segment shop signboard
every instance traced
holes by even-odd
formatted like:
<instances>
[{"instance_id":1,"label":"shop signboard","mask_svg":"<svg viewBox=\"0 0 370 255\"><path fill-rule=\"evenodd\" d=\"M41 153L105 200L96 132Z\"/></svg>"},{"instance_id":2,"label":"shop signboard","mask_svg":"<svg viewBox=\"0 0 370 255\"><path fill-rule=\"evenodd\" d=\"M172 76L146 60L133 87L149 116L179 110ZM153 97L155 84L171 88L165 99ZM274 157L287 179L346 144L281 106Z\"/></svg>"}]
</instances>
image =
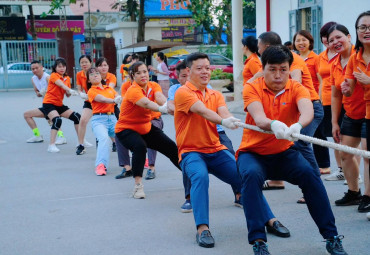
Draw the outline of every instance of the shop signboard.
<instances>
[{"instance_id":1,"label":"shop signboard","mask_svg":"<svg viewBox=\"0 0 370 255\"><path fill-rule=\"evenodd\" d=\"M0 40L26 40L26 33L25 18L23 17L0 17Z\"/></svg>"},{"instance_id":2,"label":"shop signboard","mask_svg":"<svg viewBox=\"0 0 370 255\"><path fill-rule=\"evenodd\" d=\"M55 32L60 31L60 23L59 16L47 16L47 18L40 18L39 16L35 16L35 28L37 35L38 40L48 40L55 39ZM84 29L84 25L83 16L67 16L66 22L68 31L72 31L74 40L79 40L84 41L84 35L83 37ZM33 39L30 30L30 16L28 16L26 25L27 29L27 35L28 39Z\"/></svg>"},{"instance_id":3,"label":"shop signboard","mask_svg":"<svg viewBox=\"0 0 370 255\"><path fill-rule=\"evenodd\" d=\"M144 4L145 4L145 17L149 18L152 17L191 17L192 15L191 11L188 8L191 2L190 0L181 1L177 0L146 0Z\"/></svg>"}]
</instances>

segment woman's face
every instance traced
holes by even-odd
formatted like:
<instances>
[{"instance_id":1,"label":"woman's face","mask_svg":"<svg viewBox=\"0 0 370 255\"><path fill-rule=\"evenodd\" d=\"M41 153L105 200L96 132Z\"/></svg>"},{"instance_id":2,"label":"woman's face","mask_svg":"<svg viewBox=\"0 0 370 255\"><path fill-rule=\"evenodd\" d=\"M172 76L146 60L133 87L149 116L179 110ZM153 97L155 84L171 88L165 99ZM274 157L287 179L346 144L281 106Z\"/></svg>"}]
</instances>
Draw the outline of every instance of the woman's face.
<instances>
[{"instance_id":1,"label":"woman's face","mask_svg":"<svg viewBox=\"0 0 370 255\"><path fill-rule=\"evenodd\" d=\"M56 66L56 72L61 75L65 75L64 74L66 71L66 66L60 63Z\"/></svg>"},{"instance_id":2,"label":"woman's face","mask_svg":"<svg viewBox=\"0 0 370 255\"><path fill-rule=\"evenodd\" d=\"M126 61L128 63L130 63L132 60L132 56L129 56Z\"/></svg>"},{"instance_id":3,"label":"woman's face","mask_svg":"<svg viewBox=\"0 0 370 255\"><path fill-rule=\"evenodd\" d=\"M93 72L89 73L89 77L88 75L89 81L90 81L92 85L96 85L100 84L100 83L102 79L100 72L97 70L93 70Z\"/></svg>"},{"instance_id":4,"label":"woman's face","mask_svg":"<svg viewBox=\"0 0 370 255\"><path fill-rule=\"evenodd\" d=\"M360 18L358 22L357 29L358 40L364 45L366 45L364 44L370 45L370 16L364 16ZM360 32L358 27L367 27L365 31L366 32Z\"/></svg>"},{"instance_id":5,"label":"woman's face","mask_svg":"<svg viewBox=\"0 0 370 255\"><path fill-rule=\"evenodd\" d=\"M347 36L342 32L338 30L334 30L329 36L328 39L329 47L332 47L333 50L339 54L345 52L351 45L350 39L351 39L350 35L347 35Z\"/></svg>"},{"instance_id":6,"label":"woman's face","mask_svg":"<svg viewBox=\"0 0 370 255\"><path fill-rule=\"evenodd\" d=\"M294 42L296 49L301 53L305 53L309 51L310 43L308 39L302 35L298 34L297 35Z\"/></svg>"},{"instance_id":7,"label":"woman's face","mask_svg":"<svg viewBox=\"0 0 370 255\"><path fill-rule=\"evenodd\" d=\"M146 65L142 64L144 65L140 65L137 70L134 74L134 81L141 86L145 86L148 83L149 79L149 73Z\"/></svg>"},{"instance_id":8,"label":"woman's face","mask_svg":"<svg viewBox=\"0 0 370 255\"><path fill-rule=\"evenodd\" d=\"M107 74L109 69L109 67L106 61L103 61L101 65L97 67L101 75L102 74Z\"/></svg>"},{"instance_id":9,"label":"woman's face","mask_svg":"<svg viewBox=\"0 0 370 255\"><path fill-rule=\"evenodd\" d=\"M90 67L91 69L91 62L85 57L80 60L80 65L82 69L82 70L87 71Z\"/></svg>"}]
</instances>

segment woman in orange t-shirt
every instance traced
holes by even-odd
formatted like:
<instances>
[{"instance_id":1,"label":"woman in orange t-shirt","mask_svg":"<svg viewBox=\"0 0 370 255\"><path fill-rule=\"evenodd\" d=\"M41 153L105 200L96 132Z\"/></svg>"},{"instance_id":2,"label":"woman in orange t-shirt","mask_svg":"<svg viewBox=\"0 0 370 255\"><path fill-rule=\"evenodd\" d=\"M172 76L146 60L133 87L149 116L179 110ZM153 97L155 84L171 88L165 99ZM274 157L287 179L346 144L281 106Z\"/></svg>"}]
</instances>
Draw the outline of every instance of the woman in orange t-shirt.
<instances>
[{"instance_id":1,"label":"woman in orange t-shirt","mask_svg":"<svg viewBox=\"0 0 370 255\"><path fill-rule=\"evenodd\" d=\"M62 124L62 120L61 117L67 118L73 121L76 131L77 135L78 133L79 123L81 115L78 113L73 111L63 104L64 95L66 94L68 97L72 95L78 95L77 91L71 89L70 77L66 75L66 63L65 59L61 58L57 58L54 63L52 67L52 74L50 75L48 87L43 102L42 111L52 122L50 138L50 144L47 151L53 153L61 151L55 146L56 135Z\"/></svg>"},{"instance_id":2,"label":"woman in orange t-shirt","mask_svg":"<svg viewBox=\"0 0 370 255\"><path fill-rule=\"evenodd\" d=\"M102 84L105 85L112 87L113 89L117 87L117 83L116 76L113 74L109 72L109 67L107 59L104 57L100 57L96 62L96 64L95 64L99 71L101 75L102 79ZM119 115L119 109L117 105L115 105L114 112L117 119L118 121ZM116 152L116 145L114 139L112 139L112 151L115 152Z\"/></svg>"},{"instance_id":3,"label":"woman in orange t-shirt","mask_svg":"<svg viewBox=\"0 0 370 255\"><path fill-rule=\"evenodd\" d=\"M244 66L243 73L243 85L250 79L261 69L262 65L260 60L257 54L258 50L257 43L257 39L253 36L249 36L247 37L242 39L242 43L243 45L242 49L243 53L247 58L245 61Z\"/></svg>"},{"instance_id":4,"label":"woman in orange t-shirt","mask_svg":"<svg viewBox=\"0 0 370 255\"><path fill-rule=\"evenodd\" d=\"M114 114L114 105L119 103L121 100L121 96L111 87L101 83L102 79L101 75L97 68L90 68L87 73L89 82L91 83L91 87L88 92L89 101L91 102L93 115L91 124L95 136L99 143L95 164L95 173L99 176L106 175L106 171L109 161L109 138L114 138L115 136L114 130L117 119Z\"/></svg>"},{"instance_id":5,"label":"woman in orange t-shirt","mask_svg":"<svg viewBox=\"0 0 370 255\"><path fill-rule=\"evenodd\" d=\"M355 22L356 32L356 42L355 47L356 53L350 57L350 59L348 63L345 77L346 79L341 86L343 94L350 96L349 92L355 93L354 92L358 84L363 86L364 92L364 98L366 106L366 115L365 119L366 125L366 147L368 151L370 147L370 67L369 69L370 63L370 11L367 11L360 14ZM365 166L364 176L365 184L365 191L358 208L358 212L367 212L367 217L370 221L370 186L369 173L370 169L369 166Z\"/></svg>"},{"instance_id":6,"label":"woman in orange t-shirt","mask_svg":"<svg viewBox=\"0 0 370 255\"><path fill-rule=\"evenodd\" d=\"M351 42L351 37L347 28L341 24L337 24L328 29L328 42L335 50L339 55L335 62L332 64L330 82L332 85L332 98L331 102L332 116L332 131L334 140L338 143L357 148L360 142L364 145L366 142L366 125L364 120L366 111L363 99L364 95L362 87L357 85L352 96L343 98L340 85L344 81L345 75L345 71L349 58L354 52ZM361 200L362 196L359 187L359 163L356 159L355 155L342 152L340 152L344 176L348 184L348 191L343 198L335 201L336 206L340 206L358 204ZM339 128L338 122L342 106L342 102L346 112Z\"/></svg>"},{"instance_id":7,"label":"woman in orange t-shirt","mask_svg":"<svg viewBox=\"0 0 370 255\"><path fill-rule=\"evenodd\" d=\"M135 179L135 185L133 193L133 197L138 199L145 198L142 182L142 177L146 155L147 148L150 148L163 154L170 159L173 164L179 169L178 161L177 148L176 144L164 134L162 130L156 127L151 123L152 117L152 111L157 112L167 113L166 97L163 94L160 85L154 82L149 82L149 74L147 66L142 62L137 62L131 66L131 74L134 79L132 86L128 89L122 101L120 116L115 128L116 136L124 147L132 151L132 172Z\"/></svg>"},{"instance_id":8,"label":"woman in orange t-shirt","mask_svg":"<svg viewBox=\"0 0 370 255\"><path fill-rule=\"evenodd\" d=\"M126 54L123 59L122 64L120 67L120 70L122 83L126 82L129 78L128 71L124 69L128 69L130 65L129 63L132 61L132 56L130 54Z\"/></svg>"},{"instance_id":9,"label":"woman in orange t-shirt","mask_svg":"<svg viewBox=\"0 0 370 255\"><path fill-rule=\"evenodd\" d=\"M86 130L87 125L92 116L92 110L91 103L89 102L87 94L91 84L88 84L87 79L87 71L91 68L92 62L92 58L88 55L82 55L79 59L80 66L82 70L76 74L76 85L80 96L84 101L83 109L79 127L78 135L78 139L79 145L77 146L76 153L77 155L81 155L85 153L85 147L92 147L92 144L91 144L85 140L85 136Z\"/></svg>"}]
</instances>

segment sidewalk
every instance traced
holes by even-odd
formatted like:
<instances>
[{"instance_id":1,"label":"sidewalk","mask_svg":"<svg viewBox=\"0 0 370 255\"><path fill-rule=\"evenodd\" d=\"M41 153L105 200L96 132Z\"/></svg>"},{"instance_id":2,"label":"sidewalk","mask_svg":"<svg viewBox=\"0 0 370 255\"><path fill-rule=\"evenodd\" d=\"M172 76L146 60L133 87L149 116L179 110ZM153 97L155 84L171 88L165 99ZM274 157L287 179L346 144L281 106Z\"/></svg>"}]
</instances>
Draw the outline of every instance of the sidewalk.
<instances>
[{"instance_id":1,"label":"sidewalk","mask_svg":"<svg viewBox=\"0 0 370 255\"><path fill-rule=\"evenodd\" d=\"M120 172L116 153L112 153L107 176L97 177L94 172L95 148L88 148L86 154L78 157L75 153L77 139L71 120L63 119L62 127L68 143L59 147L62 152L54 154L46 152L49 139L50 127L44 119L38 119L37 123L45 141L38 144L26 144L26 140L33 135L23 118L23 111L41 106L41 99L36 97L33 91L0 92L0 235L0 255L7 255L75 255L108 255L112 254L135 255L151 254L166 255L210 254L215 255L242 254L253 255L251 246L247 243L247 230L243 210L234 206L232 188L210 175L210 228L216 242L215 248L210 249L200 248L195 241L196 232L192 213L184 214L180 212L180 207L184 201L181 173L163 155L158 155L156 164L157 178L144 182L147 199L137 200L129 197L134 185L133 178L117 180L113 177ZM287 184L285 190L264 192L274 214L291 232L291 237L283 239L268 234L269 249L272 254L297 255L325 254L325 244L309 214L306 206L297 204L296 200L301 197L301 191L295 186ZM332 205L339 233L345 236L343 243L349 255L369 255L370 221L366 220L366 215L357 212L357 207L336 207L333 201L342 197L347 188L341 181L324 182ZM83 101L78 97L65 98L65 104L74 110L81 112ZM175 136L172 116L164 115L165 133L174 140ZM226 131L236 150L239 146L243 130ZM93 144L95 139L89 124L86 139ZM243 119L244 115L236 114L236 117ZM335 170L334 156L331 164Z\"/></svg>"}]
</instances>

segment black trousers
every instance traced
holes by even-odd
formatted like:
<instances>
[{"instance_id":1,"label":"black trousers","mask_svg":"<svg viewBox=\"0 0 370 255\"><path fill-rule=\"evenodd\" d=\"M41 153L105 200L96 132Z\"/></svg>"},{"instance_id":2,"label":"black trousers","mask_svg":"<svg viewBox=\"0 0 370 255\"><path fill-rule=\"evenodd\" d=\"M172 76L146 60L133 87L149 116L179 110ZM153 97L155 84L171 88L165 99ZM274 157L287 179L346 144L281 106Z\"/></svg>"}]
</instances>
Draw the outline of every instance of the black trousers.
<instances>
[{"instance_id":1,"label":"black trousers","mask_svg":"<svg viewBox=\"0 0 370 255\"><path fill-rule=\"evenodd\" d=\"M152 125L150 132L144 135L141 135L135 131L128 129L122 131L116 134L116 136L124 147L128 148L132 153L132 169L134 177L138 176L142 177L146 157L147 149L148 148L155 150L161 153L170 159L173 164L181 171L181 169L178 163L178 150L177 145L158 128Z\"/></svg>"}]
</instances>

